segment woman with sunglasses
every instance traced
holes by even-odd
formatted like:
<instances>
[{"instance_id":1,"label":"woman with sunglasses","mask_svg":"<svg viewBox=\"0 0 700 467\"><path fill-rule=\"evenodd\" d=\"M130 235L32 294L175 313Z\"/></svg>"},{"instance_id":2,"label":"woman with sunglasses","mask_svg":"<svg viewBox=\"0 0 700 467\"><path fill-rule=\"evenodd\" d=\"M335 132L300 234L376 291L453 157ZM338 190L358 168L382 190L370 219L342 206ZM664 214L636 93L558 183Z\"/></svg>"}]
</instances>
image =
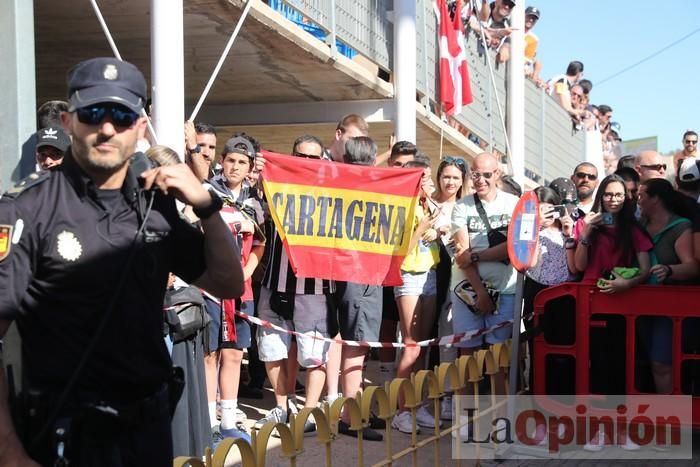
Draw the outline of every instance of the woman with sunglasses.
<instances>
[{"instance_id":1,"label":"woman with sunglasses","mask_svg":"<svg viewBox=\"0 0 700 467\"><path fill-rule=\"evenodd\" d=\"M639 204L643 221L654 245L651 255L650 283L655 284L680 285L692 283L699 273L698 264L694 258L692 234L692 225L689 219L693 215L684 199L684 195L674 190L670 182L664 179L650 179L641 184L639 191ZM657 316L643 316L637 320L640 340L648 354L656 391L663 394L672 393L672 323L670 318Z\"/></svg>"},{"instance_id":2,"label":"woman with sunglasses","mask_svg":"<svg viewBox=\"0 0 700 467\"><path fill-rule=\"evenodd\" d=\"M461 158L449 156L443 159L437 170L437 188L433 195L433 200L440 206L440 212L435 224L435 228L440 236L438 243L440 250L440 261L437 267L437 293L436 297L438 314L438 336L444 336L453 334L451 312L451 302L448 295L451 272L451 263L454 252L454 243L451 232L451 219L453 207L467 189L468 168L466 162ZM453 347L439 347L439 362L454 362L458 356L458 350ZM441 420L451 420L452 416L451 402L452 398L448 395L442 400Z\"/></svg>"},{"instance_id":3,"label":"woman with sunglasses","mask_svg":"<svg viewBox=\"0 0 700 467\"><path fill-rule=\"evenodd\" d=\"M627 197L624 181L620 176L612 174L604 178L599 186L591 211L575 225L574 236L578 240L575 252L575 268L583 273L583 282L596 283L602 293L611 294L622 293L632 287L646 282L650 267L649 252L652 248L652 242L635 217L636 203ZM614 315L599 315L597 321L605 321L605 326L601 328L592 328L590 332L590 390L597 394L625 394L625 349L624 328ZM583 449L598 453L608 442L605 432L597 431ZM625 278L612 271L617 267L636 267L640 270L633 278ZM640 449L628 437L619 446L627 450Z\"/></svg>"}]
</instances>

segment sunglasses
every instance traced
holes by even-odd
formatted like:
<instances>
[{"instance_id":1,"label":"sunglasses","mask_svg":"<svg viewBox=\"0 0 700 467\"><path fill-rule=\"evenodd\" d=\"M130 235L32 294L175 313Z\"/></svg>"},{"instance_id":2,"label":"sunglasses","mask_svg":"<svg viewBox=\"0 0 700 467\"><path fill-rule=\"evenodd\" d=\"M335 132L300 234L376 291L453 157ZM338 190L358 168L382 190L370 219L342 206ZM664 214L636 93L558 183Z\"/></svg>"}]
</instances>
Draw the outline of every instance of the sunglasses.
<instances>
[{"instance_id":1,"label":"sunglasses","mask_svg":"<svg viewBox=\"0 0 700 467\"><path fill-rule=\"evenodd\" d=\"M473 180L477 180L482 177L485 179L491 179L493 175L496 172L472 172L470 175Z\"/></svg>"},{"instance_id":2,"label":"sunglasses","mask_svg":"<svg viewBox=\"0 0 700 467\"><path fill-rule=\"evenodd\" d=\"M575 174L577 178L581 179L586 178L591 181L595 181L597 179L597 175L596 174L592 174L580 172L578 172Z\"/></svg>"},{"instance_id":3,"label":"sunglasses","mask_svg":"<svg viewBox=\"0 0 700 467\"><path fill-rule=\"evenodd\" d=\"M101 104L79 108L75 112L80 122L89 125L97 125L101 123L109 113L112 124L119 127L130 127L137 121L140 115L124 106L120 105Z\"/></svg>"},{"instance_id":4,"label":"sunglasses","mask_svg":"<svg viewBox=\"0 0 700 467\"><path fill-rule=\"evenodd\" d=\"M453 164L458 166L466 170L466 164L464 160L460 158L449 156L443 158L441 165L446 166L446 165Z\"/></svg>"},{"instance_id":5,"label":"sunglasses","mask_svg":"<svg viewBox=\"0 0 700 467\"><path fill-rule=\"evenodd\" d=\"M515 5L515 2L507 0L506 0L502 2L503 6L506 6L512 9Z\"/></svg>"},{"instance_id":6,"label":"sunglasses","mask_svg":"<svg viewBox=\"0 0 700 467\"><path fill-rule=\"evenodd\" d=\"M696 145L698 142L698 140L687 140L686 139L685 144L692 144Z\"/></svg>"},{"instance_id":7,"label":"sunglasses","mask_svg":"<svg viewBox=\"0 0 700 467\"><path fill-rule=\"evenodd\" d=\"M321 155L312 155L303 153L296 151L294 151L292 155L296 157L300 157L314 159L321 159Z\"/></svg>"},{"instance_id":8,"label":"sunglasses","mask_svg":"<svg viewBox=\"0 0 700 467\"><path fill-rule=\"evenodd\" d=\"M664 164L651 164L649 165L641 165L640 167L651 170L658 171L665 171L668 165Z\"/></svg>"}]
</instances>

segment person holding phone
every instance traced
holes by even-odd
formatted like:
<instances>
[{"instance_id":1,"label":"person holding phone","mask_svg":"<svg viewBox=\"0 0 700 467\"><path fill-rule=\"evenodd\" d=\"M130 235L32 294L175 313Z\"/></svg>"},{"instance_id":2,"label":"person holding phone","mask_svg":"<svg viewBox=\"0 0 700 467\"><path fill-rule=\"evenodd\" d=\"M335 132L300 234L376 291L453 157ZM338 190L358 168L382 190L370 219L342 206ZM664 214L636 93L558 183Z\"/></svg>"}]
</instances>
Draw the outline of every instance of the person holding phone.
<instances>
[{"instance_id":1,"label":"person holding phone","mask_svg":"<svg viewBox=\"0 0 700 467\"><path fill-rule=\"evenodd\" d=\"M649 252L652 248L652 242L635 217L636 205L634 201L627 198L624 180L617 175L612 174L603 179L594 201L591 211L577 223L574 229L574 237L577 241L575 252L575 269L583 274L583 281L595 282L602 278L600 289L604 293L618 293L645 282L650 268ZM626 279L611 271L616 267L639 267L639 274L631 279Z\"/></svg>"},{"instance_id":2,"label":"person holding phone","mask_svg":"<svg viewBox=\"0 0 700 467\"><path fill-rule=\"evenodd\" d=\"M683 199L684 195L674 189L670 182L664 179L655 178L647 180L641 184L639 194L639 204L643 221L647 231L652 237L654 247L651 253L651 263L649 283L654 284L677 285L692 284L698 276L698 265L693 253L692 224L690 220L694 214ZM637 322L640 340L647 353L649 358L656 391L663 394L671 393L673 388L672 373L672 322L669 317L653 316L643 316Z\"/></svg>"},{"instance_id":3,"label":"person holding phone","mask_svg":"<svg viewBox=\"0 0 700 467\"><path fill-rule=\"evenodd\" d=\"M612 294L621 293L637 285L645 283L649 274L650 264L649 252L653 246L650 238L635 217L636 203L627 197L624 179L615 174L604 177L596 194L591 211L575 225L574 236L578 240L575 252L575 268L583 273L583 282L597 283L601 293ZM624 354L624 336L620 335L620 327L610 315L598 315L598 321L605 321L605 327L590 329L590 387L593 394L624 394L625 381L624 360L618 356ZM583 449L596 453L610 442L603 431L596 431ZM634 277L625 278L612 270L617 267L637 267L639 271ZM624 450L636 450L640 448L625 435L617 439Z\"/></svg>"},{"instance_id":4,"label":"person holding phone","mask_svg":"<svg viewBox=\"0 0 700 467\"><path fill-rule=\"evenodd\" d=\"M574 222L567 213L565 206L560 204L560 198L553 189L546 187L538 187L533 191L538 196L540 212L540 231L537 255L537 264L526 271L523 298L524 302L523 317L525 328L529 331L533 326L533 312L535 295L544 289L565 282L574 280L577 272L574 263L574 255L575 241L572 237ZM533 346L532 339L528 339L528 349L532 360ZM529 377L529 387L532 389L533 375L532 366Z\"/></svg>"}]
</instances>

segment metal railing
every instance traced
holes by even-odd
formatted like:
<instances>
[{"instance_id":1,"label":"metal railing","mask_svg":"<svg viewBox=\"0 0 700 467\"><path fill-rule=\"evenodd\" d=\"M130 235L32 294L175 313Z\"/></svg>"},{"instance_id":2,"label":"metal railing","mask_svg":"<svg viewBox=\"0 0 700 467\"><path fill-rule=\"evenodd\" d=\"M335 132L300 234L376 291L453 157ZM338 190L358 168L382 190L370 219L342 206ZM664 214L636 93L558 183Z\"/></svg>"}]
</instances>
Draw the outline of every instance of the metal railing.
<instances>
[{"instance_id":1,"label":"metal railing","mask_svg":"<svg viewBox=\"0 0 700 467\"><path fill-rule=\"evenodd\" d=\"M479 415L475 419L484 416L492 417L496 406L479 407L479 384L485 377L489 378L493 399L496 373L503 372L507 374L510 364L510 341L480 350L473 355L460 357L453 363L443 362L433 370L422 370L411 375L410 379L396 378L384 387L370 386L353 398L342 397L321 408L304 408L286 424L269 422L253 435L251 445L240 439L228 438L222 441L214 452L207 448L204 459L192 457L178 457L174 460L173 467L223 467L230 450L238 450L243 467L265 467L271 434L276 431L281 441L280 449L282 457L288 459L291 467L303 460L304 442L322 443L325 450L325 465L329 467L333 465L332 449L338 435L338 422L344 409L350 413L350 429L359 430L368 425L375 404L374 414L386 422L384 437L384 457L373 467L388 466L410 455L412 466L427 465L426 459L419 455L427 450L432 450L433 466L445 465L440 456L439 442L443 438L459 437L460 422L454 421L452 425L442 429L436 425L431 436L418 440L417 435L416 411L423 403L425 393L437 417L440 413L440 399L445 393L469 388L474 395ZM412 421L412 431L410 445L398 452L393 452L394 441L392 437L396 432L391 428L391 421L399 406L400 397L404 400L405 407L410 410ZM304 424L311 415L318 426L315 438L304 438ZM365 466L362 437L357 439L357 466ZM335 465L347 463L347 459L343 459ZM454 462L458 467L462 462L455 458ZM452 419L462 420L458 415ZM473 460L464 464L471 465Z\"/></svg>"},{"instance_id":2,"label":"metal railing","mask_svg":"<svg viewBox=\"0 0 700 467\"><path fill-rule=\"evenodd\" d=\"M363 55L386 71L391 71L393 58L393 25L386 14L392 7L392 0L274 0L292 7L315 22L328 33L326 41L333 50L337 39ZM542 184L560 176L570 174L574 166L585 158L584 132L573 133L570 116L558 104L527 79L525 85L525 174L534 181ZM493 66L495 86L492 82L486 59L496 64L494 51L485 52L474 35L470 33L466 41L469 70L474 101L453 118L480 140L487 143L487 149L506 153L505 135L501 124L496 95L504 108L507 101L507 65ZM438 48L437 39L437 21L431 0L415 0L418 2L416 23L417 63L417 76L416 89L426 107L439 101L437 85ZM501 109L507 120L506 108Z\"/></svg>"},{"instance_id":3,"label":"metal railing","mask_svg":"<svg viewBox=\"0 0 700 467\"><path fill-rule=\"evenodd\" d=\"M329 34L325 40L333 50L338 39L382 68L387 71L391 70L393 57L393 27L386 14L392 9L392 0L283 0L277 0L277 3L286 3L316 23Z\"/></svg>"}]
</instances>

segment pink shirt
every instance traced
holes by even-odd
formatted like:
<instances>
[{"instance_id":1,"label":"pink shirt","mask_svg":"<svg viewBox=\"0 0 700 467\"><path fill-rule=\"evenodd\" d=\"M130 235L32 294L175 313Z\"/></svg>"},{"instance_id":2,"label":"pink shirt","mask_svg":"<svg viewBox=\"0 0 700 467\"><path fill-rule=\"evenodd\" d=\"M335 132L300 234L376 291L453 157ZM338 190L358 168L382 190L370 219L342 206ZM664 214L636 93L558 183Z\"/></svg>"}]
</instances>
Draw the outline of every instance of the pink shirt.
<instances>
[{"instance_id":1,"label":"pink shirt","mask_svg":"<svg viewBox=\"0 0 700 467\"><path fill-rule=\"evenodd\" d=\"M604 273L611 270L615 267L632 267L636 262L636 254L634 258L623 258L623 254L622 250L617 248L615 242L615 227L600 227L600 230L592 237L592 243L588 248L588 260L586 269L582 281L595 281L603 276ZM650 251L653 247L651 240L639 227L635 226L633 230L633 248L635 253ZM579 239L582 232L584 224L581 220L576 223L574 227L574 238Z\"/></svg>"}]
</instances>

